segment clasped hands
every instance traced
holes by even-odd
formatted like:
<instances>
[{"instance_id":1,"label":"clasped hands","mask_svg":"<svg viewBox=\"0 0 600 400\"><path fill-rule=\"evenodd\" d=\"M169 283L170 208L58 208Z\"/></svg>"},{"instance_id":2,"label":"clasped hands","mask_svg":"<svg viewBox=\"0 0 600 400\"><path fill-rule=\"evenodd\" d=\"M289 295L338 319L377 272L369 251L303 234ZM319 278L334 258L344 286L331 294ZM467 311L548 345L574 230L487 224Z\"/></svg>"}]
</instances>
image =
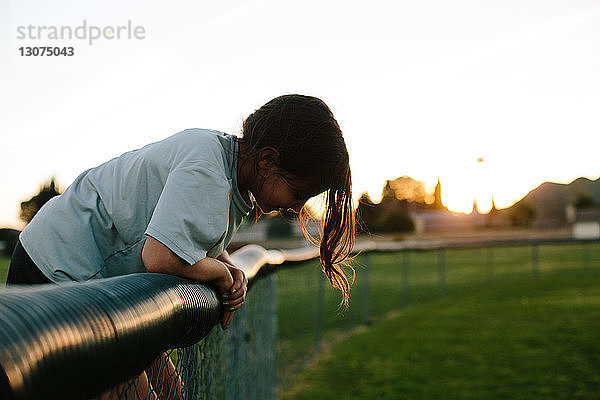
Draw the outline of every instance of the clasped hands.
<instances>
[{"instance_id":1,"label":"clasped hands","mask_svg":"<svg viewBox=\"0 0 600 400\"><path fill-rule=\"evenodd\" d=\"M215 282L215 288L216 290L222 305L223 313L221 317L221 327L224 331L228 327L232 320L235 313L244 303L247 291L248 280L242 270L225 261L220 260L227 268L227 273L225 273L223 278Z\"/></svg>"}]
</instances>

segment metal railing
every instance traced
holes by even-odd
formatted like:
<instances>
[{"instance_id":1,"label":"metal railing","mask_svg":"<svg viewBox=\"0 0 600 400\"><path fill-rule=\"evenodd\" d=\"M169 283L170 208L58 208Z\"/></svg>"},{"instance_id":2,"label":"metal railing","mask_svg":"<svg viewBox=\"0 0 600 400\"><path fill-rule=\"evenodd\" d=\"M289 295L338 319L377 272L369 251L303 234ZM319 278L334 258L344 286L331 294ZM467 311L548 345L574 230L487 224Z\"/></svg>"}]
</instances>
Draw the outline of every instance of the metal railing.
<instances>
[{"instance_id":1,"label":"metal railing","mask_svg":"<svg viewBox=\"0 0 600 400\"><path fill-rule=\"evenodd\" d=\"M276 305L274 301L264 302L250 301L238 312L230 329L224 333L212 329L219 319L220 307L213 290L201 284L176 277L159 274L135 274L87 282L45 286L36 288L11 288L0 291L0 397L19 399L78 399L104 395L107 389L117 387L128 381L130 387L140 384L135 378L168 349L183 348L171 354L185 387L184 393L162 395L150 392L141 397L138 390L123 391L115 397L147 398L220 398L269 399L275 397L275 367ZM563 238L535 239L517 238L510 240L481 240L394 242L361 241L354 247L368 258L368 252L436 250L440 297L446 293L445 248L487 247L528 244L532 246L532 274L539 275L539 245L581 242L583 249L582 260L586 260L586 244L598 241ZM274 299L274 282L262 266L302 261L317 257L318 249L309 247L292 250L266 250L259 246L249 245L231 255L234 263L244 269L251 282L250 296ZM402 280L399 297L404 308L409 302L409 253L404 251L399 263ZM362 311L363 324L370 322L369 268L361 269ZM315 352L319 351L322 339L323 299L323 278L318 285L318 302L321 306L316 314ZM487 251L486 268L490 282L493 278L493 252ZM246 368L233 374L231 369Z\"/></svg>"},{"instance_id":2,"label":"metal railing","mask_svg":"<svg viewBox=\"0 0 600 400\"><path fill-rule=\"evenodd\" d=\"M26 399L74 399L89 398L102 394L105 390L137 376L167 349L189 346L204 338L219 321L220 305L213 290L204 285L174 276L142 273L78 283L74 282L65 284L13 287L0 291L0 393L3 398ZM250 245L233 254L232 260L243 268L251 279L265 263L280 263L285 259L281 253L262 249L258 246Z\"/></svg>"}]
</instances>

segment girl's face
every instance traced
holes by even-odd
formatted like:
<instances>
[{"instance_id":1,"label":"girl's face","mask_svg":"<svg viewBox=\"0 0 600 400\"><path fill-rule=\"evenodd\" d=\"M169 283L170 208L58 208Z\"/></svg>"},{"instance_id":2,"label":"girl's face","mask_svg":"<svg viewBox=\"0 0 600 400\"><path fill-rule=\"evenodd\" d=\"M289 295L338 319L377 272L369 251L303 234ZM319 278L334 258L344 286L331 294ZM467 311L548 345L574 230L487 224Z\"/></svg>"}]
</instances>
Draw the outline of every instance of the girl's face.
<instances>
[{"instance_id":1,"label":"girl's face","mask_svg":"<svg viewBox=\"0 0 600 400\"><path fill-rule=\"evenodd\" d=\"M308 199L321 193L313 189L308 181L301 179L283 175L278 173L268 175L264 181L253 194L259 207L265 214L280 209L286 210L290 209L298 213L302 208Z\"/></svg>"}]
</instances>

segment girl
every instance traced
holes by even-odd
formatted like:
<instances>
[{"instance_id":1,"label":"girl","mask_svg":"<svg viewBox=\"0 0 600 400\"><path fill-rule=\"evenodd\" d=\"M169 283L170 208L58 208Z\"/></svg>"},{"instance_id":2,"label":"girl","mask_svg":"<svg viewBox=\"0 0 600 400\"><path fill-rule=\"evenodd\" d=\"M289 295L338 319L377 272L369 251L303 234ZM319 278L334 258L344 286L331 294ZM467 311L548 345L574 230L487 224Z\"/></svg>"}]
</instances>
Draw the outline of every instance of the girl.
<instances>
[{"instance_id":1,"label":"girl","mask_svg":"<svg viewBox=\"0 0 600 400\"><path fill-rule=\"evenodd\" d=\"M349 283L342 269L354 244L354 212L352 207L351 178L348 155L340 127L327 105L318 98L301 95L284 95L271 100L254 112L244 121L241 138L210 130L190 129L123 155L82 173L63 194L52 199L42 208L21 234L10 264L7 284L27 284L85 280L139 272L160 272L205 282L214 288L225 306L220 326L225 330L236 312L244 303L248 282L242 271L233 265L226 248L243 219L256 204L264 214L276 210L292 210L299 213L304 226L307 216L304 206L308 199L325 192L326 204L320 240L320 258L323 272L334 286L341 290L343 304L348 305Z\"/></svg>"}]
</instances>

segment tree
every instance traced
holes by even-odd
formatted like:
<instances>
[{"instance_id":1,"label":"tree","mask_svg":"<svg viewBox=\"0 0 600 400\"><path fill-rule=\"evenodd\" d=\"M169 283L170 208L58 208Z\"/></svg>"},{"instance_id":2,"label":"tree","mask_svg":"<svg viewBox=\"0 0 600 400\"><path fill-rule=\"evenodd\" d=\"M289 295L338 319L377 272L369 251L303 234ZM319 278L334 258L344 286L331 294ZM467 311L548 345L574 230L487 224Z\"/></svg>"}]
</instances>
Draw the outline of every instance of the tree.
<instances>
[{"instance_id":1,"label":"tree","mask_svg":"<svg viewBox=\"0 0 600 400\"><path fill-rule=\"evenodd\" d=\"M447 209L443 204L442 200L441 187L441 183L439 177L438 180L434 190L434 200L432 204L431 203L431 208L435 210L447 210Z\"/></svg>"},{"instance_id":2,"label":"tree","mask_svg":"<svg viewBox=\"0 0 600 400\"><path fill-rule=\"evenodd\" d=\"M573 205L574 205L576 209L580 209L584 208L593 207L595 204L593 197L588 193L586 192L581 192L579 193L578 193L574 201Z\"/></svg>"},{"instance_id":3,"label":"tree","mask_svg":"<svg viewBox=\"0 0 600 400\"><path fill-rule=\"evenodd\" d=\"M486 226L488 227L492 227L494 223L494 220L499 213L499 211L496 206L495 203L494 197L492 195L492 206L486 218Z\"/></svg>"},{"instance_id":4,"label":"tree","mask_svg":"<svg viewBox=\"0 0 600 400\"><path fill-rule=\"evenodd\" d=\"M4 253L4 255L9 257L11 256L16 245L17 244L20 231L8 228L0 228L0 254Z\"/></svg>"},{"instance_id":5,"label":"tree","mask_svg":"<svg viewBox=\"0 0 600 400\"><path fill-rule=\"evenodd\" d=\"M21 210L20 217L24 222L29 223L42 206L53 197L61 194L56 185L54 177L52 177L48 183L43 185L43 186L38 193L30 199L21 203Z\"/></svg>"},{"instance_id":6,"label":"tree","mask_svg":"<svg viewBox=\"0 0 600 400\"><path fill-rule=\"evenodd\" d=\"M381 215L377 223L377 230L381 232L410 232L414 231L414 223L407 210L396 208L385 214Z\"/></svg>"},{"instance_id":7,"label":"tree","mask_svg":"<svg viewBox=\"0 0 600 400\"><path fill-rule=\"evenodd\" d=\"M377 222L381 213L379 205L373 203L370 197L367 192L363 192L359 199L357 208L356 212L358 221L358 225L360 229L367 232L375 230Z\"/></svg>"},{"instance_id":8,"label":"tree","mask_svg":"<svg viewBox=\"0 0 600 400\"><path fill-rule=\"evenodd\" d=\"M388 196L382 199L382 201L378 204L373 203L366 191L361 195L357 209L359 226L363 231L370 232L408 232L414 230L414 224L408 210L408 202L406 199L400 200L394 197L390 197L389 184L390 180L384 187L384 195L387 189Z\"/></svg>"},{"instance_id":9,"label":"tree","mask_svg":"<svg viewBox=\"0 0 600 400\"><path fill-rule=\"evenodd\" d=\"M393 195L398 200L407 200L408 202L425 203L425 199L427 195L424 183L416 180L408 176L404 175L391 181L387 181L383 193L383 197L390 197Z\"/></svg>"},{"instance_id":10,"label":"tree","mask_svg":"<svg viewBox=\"0 0 600 400\"><path fill-rule=\"evenodd\" d=\"M533 221L537 213L535 206L531 203L521 201L511 208L510 215L510 219L513 226L529 226Z\"/></svg>"},{"instance_id":11,"label":"tree","mask_svg":"<svg viewBox=\"0 0 600 400\"><path fill-rule=\"evenodd\" d=\"M392 189L391 184L392 181L388 180L386 180L386 182L382 190L382 193L381 202L385 203L386 202L392 201L396 199L395 193L396 192Z\"/></svg>"}]
</instances>

